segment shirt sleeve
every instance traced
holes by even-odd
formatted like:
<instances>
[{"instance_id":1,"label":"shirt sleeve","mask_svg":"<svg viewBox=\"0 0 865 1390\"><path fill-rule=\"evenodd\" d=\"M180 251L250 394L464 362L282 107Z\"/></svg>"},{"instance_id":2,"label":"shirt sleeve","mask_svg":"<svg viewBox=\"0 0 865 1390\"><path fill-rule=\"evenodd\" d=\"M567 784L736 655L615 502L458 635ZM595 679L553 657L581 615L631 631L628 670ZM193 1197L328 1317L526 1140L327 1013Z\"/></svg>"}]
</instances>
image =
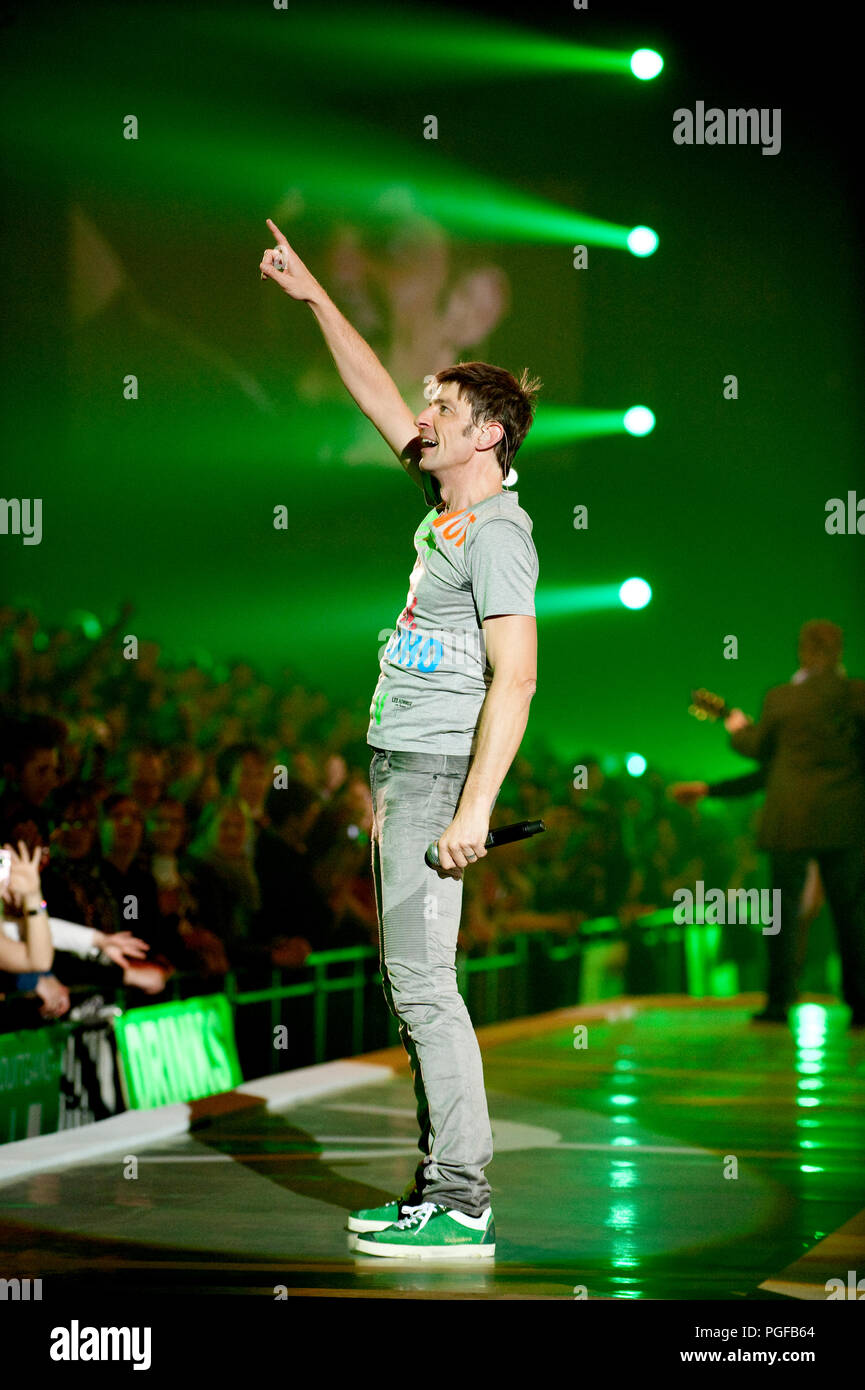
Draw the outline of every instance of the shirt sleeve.
<instances>
[{"instance_id":1,"label":"shirt sleeve","mask_svg":"<svg viewBox=\"0 0 865 1390\"><path fill-rule=\"evenodd\" d=\"M767 772L764 764L753 771L737 777L719 781L709 785L708 796L718 798L730 798L745 797L766 786Z\"/></svg>"},{"instance_id":2,"label":"shirt sleeve","mask_svg":"<svg viewBox=\"0 0 865 1390\"><path fill-rule=\"evenodd\" d=\"M468 562L475 605L481 622L492 616L509 614L535 616L535 592L539 569L537 553L532 539L520 526L505 518L498 517L487 522L473 538Z\"/></svg>"},{"instance_id":3,"label":"shirt sleeve","mask_svg":"<svg viewBox=\"0 0 865 1390\"><path fill-rule=\"evenodd\" d=\"M765 762L772 756L774 743L775 729L774 711L775 707L774 688L768 691L764 700L759 720L744 727L730 735L730 746L743 756Z\"/></svg>"},{"instance_id":4,"label":"shirt sleeve","mask_svg":"<svg viewBox=\"0 0 865 1390\"><path fill-rule=\"evenodd\" d=\"M49 917L51 940L55 949L68 952L86 959L94 950L95 930L54 917ZM20 930L17 922L4 918L2 925L4 935L11 940L20 941Z\"/></svg>"}]
</instances>

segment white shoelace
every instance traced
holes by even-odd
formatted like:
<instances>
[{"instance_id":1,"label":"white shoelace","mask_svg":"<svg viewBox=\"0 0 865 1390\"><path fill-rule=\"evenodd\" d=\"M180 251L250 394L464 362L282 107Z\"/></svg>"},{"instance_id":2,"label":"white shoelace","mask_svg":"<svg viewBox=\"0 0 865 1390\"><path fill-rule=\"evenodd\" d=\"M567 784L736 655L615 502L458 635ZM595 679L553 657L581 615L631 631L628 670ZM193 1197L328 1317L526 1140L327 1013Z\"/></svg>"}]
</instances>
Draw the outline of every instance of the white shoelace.
<instances>
[{"instance_id":1,"label":"white shoelace","mask_svg":"<svg viewBox=\"0 0 865 1390\"><path fill-rule=\"evenodd\" d=\"M398 1229L407 1229L416 1224L423 1223L439 1209L440 1205L433 1202L424 1202L410 1210L410 1214L395 1223Z\"/></svg>"}]
</instances>

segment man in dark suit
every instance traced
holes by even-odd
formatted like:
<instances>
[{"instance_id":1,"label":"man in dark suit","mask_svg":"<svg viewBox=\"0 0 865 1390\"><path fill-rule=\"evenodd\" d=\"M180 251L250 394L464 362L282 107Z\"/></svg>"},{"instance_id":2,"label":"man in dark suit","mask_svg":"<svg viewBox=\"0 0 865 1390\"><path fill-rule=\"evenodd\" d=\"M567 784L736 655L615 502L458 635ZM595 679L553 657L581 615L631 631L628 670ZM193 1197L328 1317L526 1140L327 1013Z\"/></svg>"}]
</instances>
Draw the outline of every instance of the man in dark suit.
<instances>
[{"instance_id":1,"label":"man in dark suit","mask_svg":"<svg viewBox=\"0 0 865 1390\"><path fill-rule=\"evenodd\" d=\"M770 857L772 886L781 893L781 931L767 938L769 954L768 1001L758 1020L785 1022L788 1006L796 1000L796 926L809 859L817 860L834 923L841 957L843 995L852 1011L851 1026L865 1026L865 680L849 679L840 664L844 632L833 623L817 620L804 624L799 635L800 670L792 682L769 689L757 724L737 709L724 720L734 750L767 766L767 788L758 844Z\"/></svg>"}]
</instances>

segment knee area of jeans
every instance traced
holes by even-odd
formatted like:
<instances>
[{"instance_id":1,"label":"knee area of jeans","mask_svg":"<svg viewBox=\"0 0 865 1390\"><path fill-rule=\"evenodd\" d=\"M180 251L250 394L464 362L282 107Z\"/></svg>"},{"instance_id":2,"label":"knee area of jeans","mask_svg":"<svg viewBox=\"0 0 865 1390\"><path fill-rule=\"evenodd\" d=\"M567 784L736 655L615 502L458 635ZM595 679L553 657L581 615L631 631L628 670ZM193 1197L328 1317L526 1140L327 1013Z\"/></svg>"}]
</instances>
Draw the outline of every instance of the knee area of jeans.
<instances>
[{"instance_id":1,"label":"knee area of jeans","mask_svg":"<svg viewBox=\"0 0 865 1390\"><path fill-rule=\"evenodd\" d=\"M423 1003L434 1003L443 998L455 995L459 996L455 963L451 961L396 961L390 960L385 962L382 972L383 978L395 994L399 993L405 999Z\"/></svg>"},{"instance_id":2,"label":"knee area of jeans","mask_svg":"<svg viewBox=\"0 0 865 1390\"><path fill-rule=\"evenodd\" d=\"M424 1021L446 1014L462 1013L465 1007L464 1002L458 988L455 967L405 969L398 966L389 966L385 988L401 1017Z\"/></svg>"},{"instance_id":3,"label":"knee area of jeans","mask_svg":"<svg viewBox=\"0 0 865 1390\"><path fill-rule=\"evenodd\" d=\"M462 1022L467 1016L464 1002L459 994L433 998L425 997L420 999L414 992L403 997L397 992L393 992L391 996L393 1009L397 1017L412 1031L423 1030L427 1033L442 1025L453 1026L458 1021Z\"/></svg>"}]
</instances>

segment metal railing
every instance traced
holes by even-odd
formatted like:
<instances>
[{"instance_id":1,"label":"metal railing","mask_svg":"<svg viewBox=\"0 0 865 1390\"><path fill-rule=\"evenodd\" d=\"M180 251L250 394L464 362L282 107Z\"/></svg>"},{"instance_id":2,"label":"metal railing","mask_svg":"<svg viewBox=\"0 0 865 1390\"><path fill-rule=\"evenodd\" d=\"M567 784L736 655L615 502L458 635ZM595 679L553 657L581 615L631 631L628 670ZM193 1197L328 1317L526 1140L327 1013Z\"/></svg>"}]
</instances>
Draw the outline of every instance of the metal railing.
<instances>
[{"instance_id":1,"label":"metal railing","mask_svg":"<svg viewBox=\"0 0 865 1390\"><path fill-rule=\"evenodd\" d=\"M544 932L525 932L494 942L486 953L457 955L457 982L476 1026L625 993L673 993L712 994L721 936L718 926L677 924L671 909L623 925L615 916L586 921L570 937ZM159 996L148 996L146 1003L168 1002L197 993L224 992L231 1004L239 1047L243 1050L249 1008L269 1004L269 1036L292 1016L284 1007L289 1001L312 1001L304 1026L296 1030L302 1041L288 1067L374 1050L399 1041L398 1023L384 1003L377 948L366 945L311 953L302 966L290 971L269 966L266 980L252 988L248 971L240 978L234 969L224 977L204 977L186 972L174 973ZM98 993L124 1010L141 997L120 986L115 991L79 986L69 989L74 996ZM348 1017L333 1026L334 1002L338 996L349 996ZM270 1071L282 1070L277 1050L269 1046ZM619 943L618 961L612 964L609 947Z\"/></svg>"}]
</instances>

